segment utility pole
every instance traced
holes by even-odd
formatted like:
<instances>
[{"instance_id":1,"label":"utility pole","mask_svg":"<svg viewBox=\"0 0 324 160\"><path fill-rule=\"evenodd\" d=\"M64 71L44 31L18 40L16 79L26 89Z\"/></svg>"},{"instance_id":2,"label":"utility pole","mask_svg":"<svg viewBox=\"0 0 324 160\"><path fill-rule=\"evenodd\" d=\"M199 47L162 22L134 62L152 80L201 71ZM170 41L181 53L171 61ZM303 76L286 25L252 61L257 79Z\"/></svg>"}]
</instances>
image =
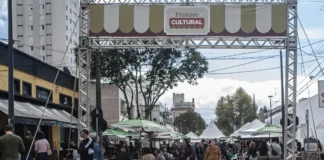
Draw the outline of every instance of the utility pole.
<instances>
[{"instance_id":1,"label":"utility pole","mask_svg":"<svg viewBox=\"0 0 324 160\"><path fill-rule=\"evenodd\" d=\"M255 98L255 94L253 94L253 100L254 114L255 118L257 118L256 111L257 110L256 107Z\"/></svg>"},{"instance_id":2,"label":"utility pole","mask_svg":"<svg viewBox=\"0 0 324 160\"><path fill-rule=\"evenodd\" d=\"M270 100L270 112L271 122L271 126L272 124L272 97L274 96L271 95L269 96L268 96Z\"/></svg>"},{"instance_id":3,"label":"utility pole","mask_svg":"<svg viewBox=\"0 0 324 160\"><path fill-rule=\"evenodd\" d=\"M101 51L97 51L95 57L96 55L96 106L99 110L100 109L102 108L101 99L101 68L100 61L101 55ZM103 131L101 130L102 126L98 126L98 116L97 119L97 128L96 130L99 137L99 144L101 151L101 157L103 160L103 138L102 133Z\"/></svg>"},{"instance_id":4,"label":"utility pole","mask_svg":"<svg viewBox=\"0 0 324 160\"><path fill-rule=\"evenodd\" d=\"M8 122L10 125L11 123L13 127L15 126L14 111L14 77L13 73L14 69L14 59L13 46L14 40L13 42L12 23L12 0L8 0L7 2L8 10Z\"/></svg>"}]
</instances>

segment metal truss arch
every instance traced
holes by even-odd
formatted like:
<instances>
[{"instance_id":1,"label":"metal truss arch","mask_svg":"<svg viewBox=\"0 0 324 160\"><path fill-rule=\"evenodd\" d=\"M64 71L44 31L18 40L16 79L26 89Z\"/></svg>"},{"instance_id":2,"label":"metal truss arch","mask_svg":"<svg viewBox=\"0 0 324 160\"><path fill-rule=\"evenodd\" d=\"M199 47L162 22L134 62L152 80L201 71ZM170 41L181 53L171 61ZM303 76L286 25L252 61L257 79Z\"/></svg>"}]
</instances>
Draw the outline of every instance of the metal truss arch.
<instances>
[{"instance_id":1,"label":"metal truss arch","mask_svg":"<svg viewBox=\"0 0 324 160\"><path fill-rule=\"evenodd\" d=\"M140 48L185 48L210 49L286 49L285 76L285 117L283 118L286 122L284 128L286 128L283 134L284 138L284 149L285 159L290 159L295 160L296 156L295 152L296 146L294 142L296 135L296 125L295 121L296 117L296 98L297 64L297 0L81 0L80 29L80 43L78 55L79 98L78 116L79 120L79 130L83 127L89 127L90 117L89 115L90 111L89 98L90 90L89 86L90 78L90 66L92 51L94 49L117 49ZM90 25L89 6L96 4L137 5L206 5L217 4L221 5L228 4L246 5L265 4L287 4L287 35L283 37L227 37L211 36L207 37L201 36L184 36L162 37L93 37L89 36ZM287 125L288 119L292 122L289 126ZM288 110L288 105L294 109ZM85 116L82 112L86 112Z\"/></svg>"}]
</instances>

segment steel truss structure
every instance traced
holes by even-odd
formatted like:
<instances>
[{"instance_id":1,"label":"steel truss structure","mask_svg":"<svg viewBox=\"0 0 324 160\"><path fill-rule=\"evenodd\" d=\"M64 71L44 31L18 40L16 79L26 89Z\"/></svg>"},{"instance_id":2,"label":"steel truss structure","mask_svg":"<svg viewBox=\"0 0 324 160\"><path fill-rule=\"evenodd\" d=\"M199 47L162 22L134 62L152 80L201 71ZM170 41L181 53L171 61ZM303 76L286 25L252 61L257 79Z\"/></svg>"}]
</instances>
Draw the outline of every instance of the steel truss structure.
<instances>
[{"instance_id":1,"label":"steel truss structure","mask_svg":"<svg viewBox=\"0 0 324 160\"><path fill-rule=\"evenodd\" d=\"M285 92L285 128L287 128L284 133L284 152L286 159L296 159L295 150L296 146L294 142L296 135L296 125L295 121L296 117L296 98L297 64L297 0L81 0L80 21L80 44L78 52L78 66L79 88L79 105L78 110L79 130L83 127L89 127L90 117L90 107L89 103L90 85L90 67L92 51L98 49L104 49L149 48L202 48L211 49L215 48L222 49L286 49ZM90 22L89 13L89 4L130 4L134 5L153 4L166 4L170 5L185 4L189 4L199 5L220 4L222 5L227 4L247 5L252 4L287 4L287 36L279 38L275 37L205 37L201 36L193 37L188 36L168 37L89 37ZM288 113L288 106L294 107L290 113ZM288 118L292 124L287 126Z\"/></svg>"}]
</instances>

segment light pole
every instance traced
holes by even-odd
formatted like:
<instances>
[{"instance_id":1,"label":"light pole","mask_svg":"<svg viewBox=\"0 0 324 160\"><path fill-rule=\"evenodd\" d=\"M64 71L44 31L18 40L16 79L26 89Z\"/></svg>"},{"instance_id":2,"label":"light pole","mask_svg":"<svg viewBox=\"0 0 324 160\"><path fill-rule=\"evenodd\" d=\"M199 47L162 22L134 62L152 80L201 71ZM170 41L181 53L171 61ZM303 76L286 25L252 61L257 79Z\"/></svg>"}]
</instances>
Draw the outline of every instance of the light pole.
<instances>
[{"instance_id":1,"label":"light pole","mask_svg":"<svg viewBox=\"0 0 324 160\"><path fill-rule=\"evenodd\" d=\"M273 96L271 95L268 96L270 100L270 114L271 124L272 126L272 100Z\"/></svg>"}]
</instances>

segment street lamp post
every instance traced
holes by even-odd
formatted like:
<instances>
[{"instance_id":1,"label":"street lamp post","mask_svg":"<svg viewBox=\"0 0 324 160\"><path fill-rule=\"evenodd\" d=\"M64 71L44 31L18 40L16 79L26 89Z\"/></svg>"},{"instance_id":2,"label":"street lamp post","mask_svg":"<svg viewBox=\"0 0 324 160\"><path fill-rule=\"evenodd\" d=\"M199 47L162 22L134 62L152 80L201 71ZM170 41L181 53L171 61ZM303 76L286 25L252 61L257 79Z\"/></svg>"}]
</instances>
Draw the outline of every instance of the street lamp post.
<instances>
[{"instance_id":1,"label":"street lamp post","mask_svg":"<svg viewBox=\"0 0 324 160\"><path fill-rule=\"evenodd\" d=\"M270 100L270 114L271 124L272 126L272 100L273 96L271 95L268 96Z\"/></svg>"}]
</instances>

